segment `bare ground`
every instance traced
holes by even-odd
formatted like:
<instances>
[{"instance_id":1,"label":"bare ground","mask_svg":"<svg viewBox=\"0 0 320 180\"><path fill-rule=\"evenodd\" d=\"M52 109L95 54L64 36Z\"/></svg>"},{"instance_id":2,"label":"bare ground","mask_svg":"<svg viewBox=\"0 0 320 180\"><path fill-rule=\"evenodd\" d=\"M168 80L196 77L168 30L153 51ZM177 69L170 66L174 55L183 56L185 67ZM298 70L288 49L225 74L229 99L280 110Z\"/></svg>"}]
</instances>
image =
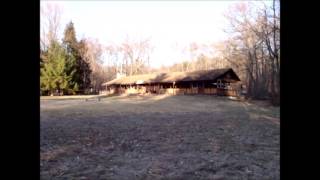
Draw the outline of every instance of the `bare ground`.
<instances>
[{"instance_id":1,"label":"bare ground","mask_svg":"<svg viewBox=\"0 0 320 180\"><path fill-rule=\"evenodd\" d=\"M185 180L192 179L256 179L260 180L269 179L279 179L279 156L280 150L279 139L280 133L279 108L270 106L264 103L255 102L249 103L228 100L220 97L206 96L135 96L131 97L109 97L97 101L93 100L87 101L81 100L41 100L41 179L106 179L110 180L117 179L125 180L146 179L181 179Z\"/></svg>"}]
</instances>

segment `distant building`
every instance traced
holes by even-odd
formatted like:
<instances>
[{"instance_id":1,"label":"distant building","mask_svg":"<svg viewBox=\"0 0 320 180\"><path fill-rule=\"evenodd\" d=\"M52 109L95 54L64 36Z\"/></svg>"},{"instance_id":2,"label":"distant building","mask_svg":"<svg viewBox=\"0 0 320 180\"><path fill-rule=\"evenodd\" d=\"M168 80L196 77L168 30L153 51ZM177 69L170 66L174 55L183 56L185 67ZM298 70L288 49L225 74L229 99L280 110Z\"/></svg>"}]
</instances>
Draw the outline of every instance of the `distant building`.
<instances>
[{"instance_id":1,"label":"distant building","mask_svg":"<svg viewBox=\"0 0 320 180\"><path fill-rule=\"evenodd\" d=\"M238 91L232 85L240 81L240 80L236 73L230 68L226 69L222 69L204 70L189 72L175 72L169 73L151 74L147 74L131 76L123 76L102 84L102 85L106 87L107 94L135 93L139 93L143 94L145 93L166 94L210 94L215 95L238 96Z\"/></svg>"}]
</instances>

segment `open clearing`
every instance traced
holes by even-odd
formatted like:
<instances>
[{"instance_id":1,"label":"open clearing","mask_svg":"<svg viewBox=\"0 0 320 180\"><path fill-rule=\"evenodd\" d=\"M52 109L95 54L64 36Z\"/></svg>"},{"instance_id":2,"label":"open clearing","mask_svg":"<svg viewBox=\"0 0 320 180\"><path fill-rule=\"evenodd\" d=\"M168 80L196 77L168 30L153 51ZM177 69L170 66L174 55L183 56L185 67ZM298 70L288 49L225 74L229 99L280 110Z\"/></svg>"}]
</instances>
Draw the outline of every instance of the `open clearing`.
<instances>
[{"instance_id":1,"label":"open clearing","mask_svg":"<svg viewBox=\"0 0 320 180\"><path fill-rule=\"evenodd\" d=\"M146 179L179 179L183 180L194 179L257 179L261 180L268 179L279 179L280 167L279 161L280 151L280 134L279 107L272 107L260 102L251 103L227 100L226 98L200 95L194 96L153 96L110 97L101 99L101 101L93 100L86 101L82 99L66 100L41 100L41 179L106 179L110 180L117 179L125 180Z\"/></svg>"}]
</instances>

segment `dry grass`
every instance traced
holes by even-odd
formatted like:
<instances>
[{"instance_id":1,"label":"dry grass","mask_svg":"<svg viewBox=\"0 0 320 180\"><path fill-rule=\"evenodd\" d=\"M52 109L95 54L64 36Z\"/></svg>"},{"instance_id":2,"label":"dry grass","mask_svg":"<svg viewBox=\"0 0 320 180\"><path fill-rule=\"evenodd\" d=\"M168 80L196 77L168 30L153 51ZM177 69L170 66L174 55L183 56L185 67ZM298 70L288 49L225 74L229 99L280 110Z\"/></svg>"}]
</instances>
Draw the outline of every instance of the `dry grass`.
<instances>
[{"instance_id":1,"label":"dry grass","mask_svg":"<svg viewBox=\"0 0 320 180\"><path fill-rule=\"evenodd\" d=\"M86 101L82 99L61 101L41 100L41 179L194 179L279 179L279 130L280 126L279 119L279 108L256 102L244 102L232 101L222 97L202 96L185 96L150 95L146 96L120 96L104 98L100 101Z\"/></svg>"},{"instance_id":2,"label":"dry grass","mask_svg":"<svg viewBox=\"0 0 320 180\"><path fill-rule=\"evenodd\" d=\"M40 100L74 100L79 99L77 100L84 99L91 99L100 97L103 98L108 96L106 95L66 95L62 96L40 96Z\"/></svg>"}]
</instances>

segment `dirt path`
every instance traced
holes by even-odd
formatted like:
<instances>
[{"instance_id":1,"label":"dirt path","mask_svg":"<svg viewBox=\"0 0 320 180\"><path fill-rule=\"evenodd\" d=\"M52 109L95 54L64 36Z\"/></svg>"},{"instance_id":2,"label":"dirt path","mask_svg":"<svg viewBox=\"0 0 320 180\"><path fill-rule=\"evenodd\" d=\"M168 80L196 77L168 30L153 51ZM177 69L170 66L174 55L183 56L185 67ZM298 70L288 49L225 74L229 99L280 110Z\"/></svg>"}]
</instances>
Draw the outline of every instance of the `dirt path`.
<instances>
[{"instance_id":1,"label":"dirt path","mask_svg":"<svg viewBox=\"0 0 320 180\"><path fill-rule=\"evenodd\" d=\"M96 101L67 100L61 101L41 101L41 179L157 179L279 179L279 136L280 132L279 115L279 108L244 103L211 96L139 96L137 97L111 97Z\"/></svg>"}]
</instances>

